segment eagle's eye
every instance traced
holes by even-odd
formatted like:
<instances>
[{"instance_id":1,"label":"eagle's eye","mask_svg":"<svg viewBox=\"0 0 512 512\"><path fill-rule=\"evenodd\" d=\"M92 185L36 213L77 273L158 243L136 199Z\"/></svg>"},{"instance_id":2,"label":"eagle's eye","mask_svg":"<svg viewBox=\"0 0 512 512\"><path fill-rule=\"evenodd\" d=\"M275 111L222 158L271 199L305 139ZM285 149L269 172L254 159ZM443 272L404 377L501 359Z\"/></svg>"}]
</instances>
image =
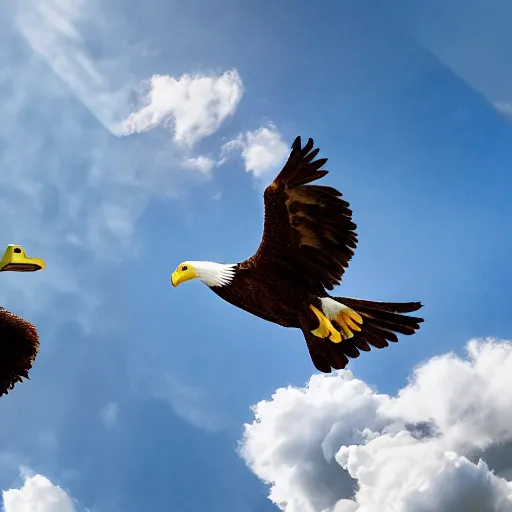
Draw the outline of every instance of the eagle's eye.
<instances>
[{"instance_id":1,"label":"eagle's eye","mask_svg":"<svg viewBox=\"0 0 512 512\"><path fill-rule=\"evenodd\" d=\"M185 265L184 265L181 267L181 271L185 271L189 268Z\"/></svg>"}]
</instances>

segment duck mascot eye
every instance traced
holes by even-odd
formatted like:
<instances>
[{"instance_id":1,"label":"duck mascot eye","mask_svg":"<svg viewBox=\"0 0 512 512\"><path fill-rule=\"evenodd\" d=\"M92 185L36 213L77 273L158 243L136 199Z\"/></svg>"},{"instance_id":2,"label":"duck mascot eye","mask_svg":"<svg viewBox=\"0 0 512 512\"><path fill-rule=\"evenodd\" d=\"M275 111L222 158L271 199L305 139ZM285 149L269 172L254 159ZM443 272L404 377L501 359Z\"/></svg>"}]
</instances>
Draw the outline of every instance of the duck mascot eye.
<instances>
[{"instance_id":1,"label":"duck mascot eye","mask_svg":"<svg viewBox=\"0 0 512 512\"><path fill-rule=\"evenodd\" d=\"M22 382L23 378L30 379L28 374L39 351L39 336L36 327L28 321L8 311L0 306L0 397L13 389L17 382ZM42 259L28 257L22 247L18 245L8 245L0 262L0 272L12 271L17 272L32 272L44 269L46 265Z\"/></svg>"}]
</instances>

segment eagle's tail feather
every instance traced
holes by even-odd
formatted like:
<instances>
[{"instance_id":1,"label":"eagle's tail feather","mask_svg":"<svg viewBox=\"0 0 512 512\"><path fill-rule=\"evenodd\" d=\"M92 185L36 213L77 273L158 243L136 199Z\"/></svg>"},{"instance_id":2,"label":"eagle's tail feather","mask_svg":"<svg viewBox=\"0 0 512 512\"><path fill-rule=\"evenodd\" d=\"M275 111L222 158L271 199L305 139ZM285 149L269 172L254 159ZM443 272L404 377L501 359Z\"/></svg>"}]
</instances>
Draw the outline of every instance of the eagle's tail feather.
<instances>
[{"instance_id":1,"label":"eagle's tail feather","mask_svg":"<svg viewBox=\"0 0 512 512\"><path fill-rule=\"evenodd\" d=\"M320 372L330 373L332 368L343 369L348 363L350 358L358 358L361 351L370 351L372 346L379 349L387 347L390 342L398 342L397 334L412 335L420 328L423 318L404 315L422 308L421 302L396 303L371 301L342 297L330 297L334 300L356 311L362 318L361 331L355 332L353 337L342 341L338 343L334 343L328 339L321 339L304 330L303 331L313 363Z\"/></svg>"},{"instance_id":2,"label":"eagle's tail feather","mask_svg":"<svg viewBox=\"0 0 512 512\"><path fill-rule=\"evenodd\" d=\"M342 297L332 297L333 299L346 305L357 311L359 307L363 310L370 310L397 313L408 313L419 310L423 305L419 302L398 302L400 303L393 302L373 301L354 298Z\"/></svg>"},{"instance_id":3,"label":"eagle's tail feather","mask_svg":"<svg viewBox=\"0 0 512 512\"><path fill-rule=\"evenodd\" d=\"M420 328L419 324L423 322L423 318L410 316L403 314L415 311L421 308L422 304L418 302L397 303L372 301L342 297L333 297L333 299L349 307L358 313L363 317L363 324L364 332L378 335L389 341L397 342L398 339L395 333L407 335L412 335Z\"/></svg>"}]
</instances>

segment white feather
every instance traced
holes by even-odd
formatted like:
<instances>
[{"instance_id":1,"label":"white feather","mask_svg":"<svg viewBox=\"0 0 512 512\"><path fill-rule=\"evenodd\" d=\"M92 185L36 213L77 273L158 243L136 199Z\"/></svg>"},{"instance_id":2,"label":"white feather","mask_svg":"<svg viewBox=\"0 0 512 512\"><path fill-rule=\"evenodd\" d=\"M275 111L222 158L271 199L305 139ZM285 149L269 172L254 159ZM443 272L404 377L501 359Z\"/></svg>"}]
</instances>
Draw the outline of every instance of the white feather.
<instances>
[{"instance_id":1,"label":"white feather","mask_svg":"<svg viewBox=\"0 0 512 512\"><path fill-rule=\"evenodd\" d=\"M236 271L236 264L224 264L207 261L191 261L184 263L192 266L194 268L197 278L209 287L218 287L228 285L234 278Z\"/></svg>"},{"instance_id":2,"label":"white feather","mask_svg":"<svg viewBox=\"0 0 512 512\"><path fill-rule=\"evenodd\" d=\"M340 303L329 297L324 297L320 299L321 301L322 310L325 316L330 320L335 320L338 316L341 311L344 310L351 309L344 305Z\"/></svg>"}]
</instances>

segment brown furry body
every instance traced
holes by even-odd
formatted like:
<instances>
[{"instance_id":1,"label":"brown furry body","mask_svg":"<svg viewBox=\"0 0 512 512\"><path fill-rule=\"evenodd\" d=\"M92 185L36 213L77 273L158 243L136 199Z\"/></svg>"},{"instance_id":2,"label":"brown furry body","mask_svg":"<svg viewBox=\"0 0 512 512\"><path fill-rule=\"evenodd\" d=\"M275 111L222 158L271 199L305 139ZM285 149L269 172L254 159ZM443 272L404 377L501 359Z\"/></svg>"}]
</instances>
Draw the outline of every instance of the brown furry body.
<instances>
[{"instance_id":1,"label":"brown furry body","mask_svg":"<svg viewBox=\"0 0 512 512\"><path fill-rule=\"evenodd\" d=\"M22 382L23 378L29 379L28 373L39 351L39 339L37 329L32 324L16 315L0 307L0 396L7 394L9 390L12 390L17 382Z\"/></svg>"}]
</instances>

